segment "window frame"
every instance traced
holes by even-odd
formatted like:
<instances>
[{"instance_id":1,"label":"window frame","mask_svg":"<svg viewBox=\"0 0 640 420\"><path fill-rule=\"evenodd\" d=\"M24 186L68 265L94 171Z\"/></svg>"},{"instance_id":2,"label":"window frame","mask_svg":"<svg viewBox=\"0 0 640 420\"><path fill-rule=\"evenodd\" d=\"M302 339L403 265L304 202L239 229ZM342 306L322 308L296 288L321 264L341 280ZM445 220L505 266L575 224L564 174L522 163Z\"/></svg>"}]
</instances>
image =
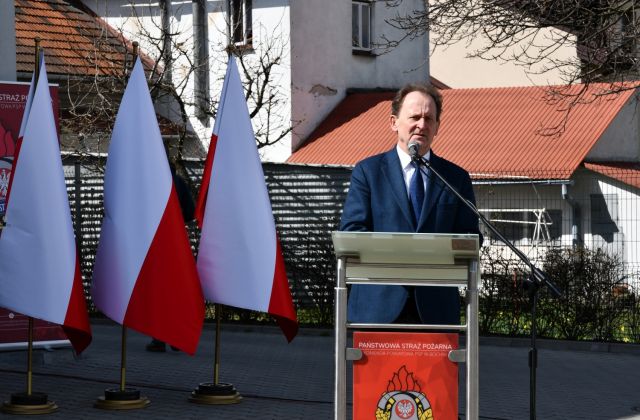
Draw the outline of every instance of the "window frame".
<instances>
[{"instance_id":1,"label":"window frame","mask_svg":"<svg viewBox=\"0 0 640 420\"><path fill-rule=\"evenodd\" d=\"M253 21L252 17L253 5L253 0L228 0L229 34L229 44L236 47L244 47L251 48L253 39L252 38L252 27Z\"/></svg>"},{"instance_id":2,"label":"window frame","mask_svg":"<svg viewBox=\"0 0 640 420\"><path fill-rule=\"evenodd\" d=\"M371 53L373 49L372 42L373 28L373 2L364 0L352 0L352 25L351 29L352 39L352 51L355 53ZM366 22L366 30L364 27L363 22L365 22L362 12L364 9L368 10L368 18ZM363 31L366 31L367 40L367 46L363 45L365 40ZM356 19L355 13L356 9L358 14ZM357 34L355 33L357 24Z\"/></svg>"},{"instance_id":3,"label":"window frame","mask_svg":"<svg viewBox=\"0 0 640 420\"><path fill-rule=\"evenodd\" d=\"M518 246L532 246L536 245L533 240L535 230L537 223L537 218L535 212L543 210L544 212L542 223L542 229L546 229L549 237L545 239L546 233L542 232L542 241L537 244L548 245L553 245L558 243L562 240L563 230L563 213L561 209L520 209L515 208L511 209L486 209L489 221L495 226L506 239ZM480 226L481 230L484 236L489 239L489 244L499 244L502 242L485 226Z\"/></svg>"}]
</instances>

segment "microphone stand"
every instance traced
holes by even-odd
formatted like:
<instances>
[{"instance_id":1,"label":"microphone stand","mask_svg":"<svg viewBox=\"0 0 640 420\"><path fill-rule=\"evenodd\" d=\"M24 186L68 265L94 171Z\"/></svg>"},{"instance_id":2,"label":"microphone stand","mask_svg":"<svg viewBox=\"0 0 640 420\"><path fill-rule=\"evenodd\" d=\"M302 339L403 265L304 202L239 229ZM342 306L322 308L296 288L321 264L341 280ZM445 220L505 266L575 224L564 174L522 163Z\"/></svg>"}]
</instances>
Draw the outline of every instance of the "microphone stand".
<instances>
[{"instance_id":1,"label":"microphone stand","mask_svg":"<svg viewBox=\"0 0 640 420\"><path fill-rule=\"evenodd\" d=\"M520 259L524 263L529 267L530 273L527 279L529 286L529 293L532 305L531 312L531 341L528 359L530 374L530 420L536 420L536 370L537 366L536 327L536 311L538 296L538 292L541 286L546 286L551 292L554 297L560 297L562 293L543 271L534 266L530 259L521 251L500 233L486 217L478 211L475 205L464 197L426 160L418 154L417 147L410 144L409 149L412 159L418 163L418 165L423 165L431 171L445 186L481 220L484 225Z\"/></svg>"}]
</instances>

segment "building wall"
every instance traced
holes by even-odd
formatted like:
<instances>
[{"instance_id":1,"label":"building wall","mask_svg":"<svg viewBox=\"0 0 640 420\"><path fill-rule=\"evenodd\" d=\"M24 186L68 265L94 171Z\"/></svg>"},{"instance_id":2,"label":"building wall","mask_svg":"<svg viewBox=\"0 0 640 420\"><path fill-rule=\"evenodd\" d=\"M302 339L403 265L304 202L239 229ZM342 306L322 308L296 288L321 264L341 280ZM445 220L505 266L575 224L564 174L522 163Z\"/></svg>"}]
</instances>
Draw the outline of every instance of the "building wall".
<instances>
[{"instance_id":1,"label":"building wall","mask_svg":"<svg viewBox=\"0 0 640 420\"><path fill-rule=\"evenodd\" d=\"M587 170L579 170L575 177L576 182L574 188L576 195L582 198L583 208L583 221L586 244L590 244L592 248L600 248L622 259L629 266L640 272L640 191L636 188L631 187L609 178ZM594 218L597 216L593 207L598 196L602 196L602 203L606 208L605 217L609 223L604 229L606 233L594 231Z\"/></svg>"},{"instance_id":2,"label":"building wall","mask_svg":"<svg viewBox=\"0 0 640 420\"><path fill-rule=\"evenodd\" d=\"M293 2L289 0L253 0L253 19L254 51L245 52L244 57L255 62L268 51L271 56L279 55L279 64L273 68L274 91L281 101L276 108L271 110L269 125L274 135L290 126L293 131L277 144L260 150L263 160L275 162L284 161L295 147L308 136L345 95L347 88L376 88L395 89L407 82L428 79L428 37L402 42L399 47L384 53L378 48L371 56L353 55L351 44L351 1L308 0ZM124 0L82 0L114 27L122 30L128 39L137 41L154 59L157 54L141 34L147 31L153 36L160 35L160 12L156 2ZM226 64L227 29L226 18L227 1L207 2L212 100L217 100ZM192 46L192 2L172 0L173 16L172 29L179 34L176 38L187 52ZM373 2L372 40L381 40L382 36L397 40L402 35L384 22L397 9L389 10L380 2ZM184 96L192 95L193 82L188 72L190 66L187 61L177 59L174 68L174 83L189 77ZM212 128L212 121L191 117L191 128L207 146ZM267 114L262 114L253 119L255 132L267 125ZM421 0L404 1L400 9L411 10L424 6ZM195 110L190 106L188 115L195 115Z\"/></svg>"},{"instance_id":3,"label":"building wall","mask_svg":"<svg viewBox=\"0 0 640 420\"><path fill-rule=\"evenodd\" d=\"M427 37L401 43L399 47L383 54L381 49L374 49L372 56L354 55L351 46L351 1L306 0L293 2L291 6L292 36L291 40L292 86L293 103L292 116L294 123L293 148L297 147L345 96L347 88L379 88L396 89L410 81L427 80L429 72L428 43ZM391 39L396 39L401 35L385 22L396 10L388 10L382 2L374 2L373 7L372 40L380 42L383 35ZM424 7L423 2L419 0L402 1L401 10L409 10Z\"/></svg>"},{"instance_id":4,"label":"building wall","mask_svg":"<svg viewBox=\"0 0 640 420\"><path fill-rule=\"evenodd\" d=\"M618 114L589 153L586 159L588 161L640 161L640 115L638 112L638 100L634 94Z\"/></svg>"},{"instance_id":5,"label":"building wall","mask_svg":"<svg viewBox=\"0 0 640 420\"><path fill-rule=\"evenodd\" d=\"M543 65L548 65L548 61L541 65L531 66L521 66L499 60L486 60L478 58L468 58L468 55L482 47L486 41L479 37L470 42L462 41L450 46L435 48L431 45L431 56L430 61L431 75L452 88L474 88L497 87L526 86L536 85L541 86L562 84L566 83L560 69L552 69L543 72ZM545 28L540 30L535 39L536 44L542 46L549 44L549 40L565 34L555 29ZM565 46L554 50L550 55L554 60L574 60L578 56L574 47ZM506 52L505 56L508 56L518 48L512 48Z\"/></svg>"},{"instance_id":6,"label":"building wall","mask_svg":"<svg viewBox=\"0 0 640 420\"><path fill-rule=\"evenodd\" d=\"M15 10L13 1L0 1L0 56L3 58L0 61L0 80L5 81L16 81L16 47L15 24Z\"/></svg>"},{"instance_id":7,"label":"building wall","mask_svg":"<svg viewBox=\"0 0 640 420\"><path fill-rule=\"evenodd\" d=\"M253 0L253 49L244 51L243 57L249 65L255 66L260 58L268 54L271 59L278 58L278 64L272 68L271 78L274 83L268 88L279 97L280 102L269 114L262 112L253 118L254 132L269 125L274 135L290 126L291 114L289 20L289 0ZM117 0L84 0L82 1L115 28L122 31L129 40L139 42L143 50L153 59L159 59L157 48L149 42L149 37L158 37L161 33L161 16L158 4L145 1ZM173 82L183 92L183 96L189 102L194 95L194 82L191 63L194 39L193 32L193 7L191 1L173 0L171 30L176 34L174 40L187 54L182 55L174 51ZM226 68L228 39L226 1L207 1L208 36L209 40L210 98L217 104ZM196 109L190 104L187 109L191 129L207 147L212 133L213 118L196 118ZM291 135L287 135L282 141L273 146L260 149L262 159L270 161L283 161L289 156L291 148ZM180 121L178 108L165 104L158 111L174 121ZM249 100L248 106L251 111L253 104Z\"/></svg>"}]
</instances>

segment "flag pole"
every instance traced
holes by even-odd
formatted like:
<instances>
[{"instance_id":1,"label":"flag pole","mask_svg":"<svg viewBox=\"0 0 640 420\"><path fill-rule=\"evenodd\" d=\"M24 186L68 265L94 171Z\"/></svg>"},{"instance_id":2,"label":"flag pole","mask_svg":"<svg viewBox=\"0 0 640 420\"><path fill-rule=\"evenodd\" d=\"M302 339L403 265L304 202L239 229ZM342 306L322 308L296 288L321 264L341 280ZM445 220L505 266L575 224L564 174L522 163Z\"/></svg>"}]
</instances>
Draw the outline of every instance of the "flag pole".
<instances>
[{"instance_id":1,"label":"flag pole","mask_svg":"<svg viewBox=\"0 0 640 420\"><path fill-rule=\"evenodd\" d=\"M28 396L32 395L32 362L33 356L32 358L33 344L33 326L34 322L32 317L28 317L28 338L27 361L27 394Z\"/></svg>"},{"instance_id":2,"label":"flag pole","mask_svg":"<svg viewBox=\"0 0 640 420\"><path fill-rule=\"evenodd\" d=\"M126 327L122 324L121 351L121 370L120 389L121 393L125 391L126 366Z\"/></svg>"},{"instance_id":3,"label":"flag pole","mask_svg":"<svg viewBox=\"0 0 640 420\"><path fill-rule=\"evenodd\" d=\"M26 392L13 393L9 402L3 402L2 411L12 414L21 414L25 415L38 414L48 414L56 411L58 407L54 402L48 400L47 394L39 392L33 392L32 385L32 376L34 329L34 318L29 315L28 320L27 366L27 379ZM41 50L40 43L41 39L37 36L34 40L34 62L35 66L34 73L34 90L38 80L40 65L40 54ZM25 115L27 111L25 106Z\"/></svg>"},{"instance_id":4,"label":"flag pole","mask_svg":"<svg viewBox=\"0 0 640 420\"><path fill-rule=\"evenodd\" d=\"M32 396L32 372L33 350L34 321L31 316L28 319L28 331L27 368L27 395ZM40 38L36 36L34 44L35 45L34 58L35 66L34 73L34 92L39 79L40 67Z\"/></svg>"},{"instance_id":5,"label":"flag pole","mask_svg":"<svg viewBox=\"0 0 640 420\"><path fill-rule=\"evenodd\" d=\"M215 304L216 324L215 346L214 353L214 385L219 385L219 376L220 354L220 334L221 328L222 308L222 304Z\"/></svg>"},{"instance_id":6,"label":"flag pole","mask_svg":"<svg viewBox=\"0 0 640 420\"><path fill-rule=\"evenodd\" d=\"M93 406L101 409L116 410L126 410L144 408L150 404L150 400L146 397L141 395L139 390L126 387L126 346L127 330L126 326L122 325L121 340L121 356L120 383L118 388L109 388L105 390L103 397L99 397Z\"/></svg>"},{"instance_id":7,"label":"flag pole","mask_svg":"<svg viewBox=\"0 0 640 420\"><path fill-rule=\"evenodd\" d=\"M144 408L150 404L150 400L146 397L141 395L139 390L126 387L126 352L127 328L123 323L121 337L121 357L120 380L119 389L109 388L105 390L103 397L99 397L93 406L101 409L118 410L126 410ZM133 54L131 69L132 69L138 54L138 43L134 41L132 44L132 56ZM128 77L129 68L127 68L127 54L125 51L125 77Z\"/></svg>"},{"instance_id":8,"label":"flag pole","mask_svg":"<svg viewBox=\"0 0 640 420\"><path fill-rule=\"evenodd\" d=\"M200 404L217 405L233 404L238 403L242 400L242 397L232 384L219 382L220 348L221 325L223 305L215 303L214 310L216 321L216 327L214 357L213 382L211 383L204 382L199 384L197 388L192 392L189 401Z\"/></svg>"}]
</instances>

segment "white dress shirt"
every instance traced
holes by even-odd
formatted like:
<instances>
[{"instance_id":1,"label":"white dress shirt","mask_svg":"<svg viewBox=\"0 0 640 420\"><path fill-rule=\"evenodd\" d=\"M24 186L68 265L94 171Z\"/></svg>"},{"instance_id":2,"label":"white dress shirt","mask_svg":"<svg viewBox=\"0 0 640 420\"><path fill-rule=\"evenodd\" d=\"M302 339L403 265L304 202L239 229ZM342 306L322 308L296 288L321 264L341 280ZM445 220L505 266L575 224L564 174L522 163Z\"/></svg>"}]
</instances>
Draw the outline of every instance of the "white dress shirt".
<instances>
[{"instance_id":1,"label":"white dress shirt","mask_svg":"<svg viewBox=\"0 0 640 420\"><path fill-rule=\"evenodd\" d=\"M406 188L407 196L409 196L410 187L410 183L415 170L415 166L411 164L412 160L410 155L405 152L398 146L396 148L400 161L403 172L404 179ZM420 170L422 171L423 188L424 188L426 192L426 186L427 178L426 169L424 166L420 166ZM425 154L424 159L429 160L430 158L430 150Z\"/></svg>"}]
</instances>

